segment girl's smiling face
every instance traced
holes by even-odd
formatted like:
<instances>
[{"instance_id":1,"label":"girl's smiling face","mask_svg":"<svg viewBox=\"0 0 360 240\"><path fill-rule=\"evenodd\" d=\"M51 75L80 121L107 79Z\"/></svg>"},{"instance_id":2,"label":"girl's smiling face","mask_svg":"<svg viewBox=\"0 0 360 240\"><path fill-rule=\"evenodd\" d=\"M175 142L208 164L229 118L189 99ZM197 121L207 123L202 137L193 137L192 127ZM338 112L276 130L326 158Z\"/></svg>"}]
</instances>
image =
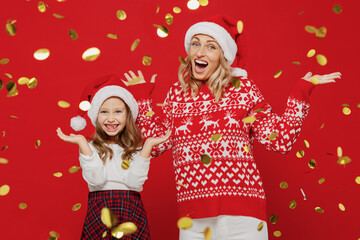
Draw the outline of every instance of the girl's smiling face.
<instances>
[{"instance_id":1,"label":"girl's smiling face","mask_svg":"<svg viewBox=\"0 0 360 240\"><path fill-rule=\"evenodd\" d=\"M125 128L126 122L127 112L125 103L121 99L117 97L111 97L105 100L99 109L97 120L99 125L104 132L109 136L111 141L113 141L114 137L120 133Z\"/></svg>"},{"instance_id":2,"label":"girl's smiling face","mask_svg":"<svg viewBox=\"0 0 360 240\"><path fill-rule=\"evenodd\" d=\"M220 64L220 54L221 48L214 38L207 35L200 34L193 36L190 47L189 52L189 56L191 61L192 71L193 76L198 80L202 80L205 81L209 79L212 74L216 71Z\"/></svg>"}]
</instances>

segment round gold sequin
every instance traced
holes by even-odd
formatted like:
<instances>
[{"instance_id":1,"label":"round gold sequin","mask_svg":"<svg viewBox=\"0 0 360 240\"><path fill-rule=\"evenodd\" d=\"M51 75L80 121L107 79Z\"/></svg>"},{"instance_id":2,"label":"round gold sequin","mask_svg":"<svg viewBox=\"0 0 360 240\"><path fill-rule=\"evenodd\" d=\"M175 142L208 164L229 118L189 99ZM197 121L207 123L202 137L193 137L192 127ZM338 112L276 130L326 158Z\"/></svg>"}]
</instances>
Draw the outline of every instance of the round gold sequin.
<instances>
[{"instance_id":1,"label":"round gold sequin","mask_svg":"<svg viewBox=\"0 0 360 240\"><path fill-rule=\"evenodd\" d=\"M278 70L274 75L274 77L275 79L279 77L282 73L282 70Z\"/></svg>"},{"instance_id":2,"label":"round gold sequin","mask_svg":"<svg viewBox=\"0 0 360 240\"><path fill-rule=\"evenodd\" d=\"M48 58L50 54L50 51L48 49L42 48L44 49L39 49L35 51L33 55L36 60L44 60Z\"/></svg>"},{"instance_id":3,"label":"round gold sequin","mask_svg":"<svg viewBox=\"0 0 360 240\"><path fill-rule=\"evenodd\" d=\"M105 238L107 235L107 231L104 231L102 235L102 238Z\"/></svg>"},{"instance_id":4,"label":"round gold sequin","mask_svg":"<svg viewBox=\"0 0 360 240\"><path fill-rule=\"evenodd\" d=\"M14 36L17 30L16 26L13 24L17 21L13 20L14 21L8 20L7 24L6 25L6 32L9 34L7 35Z\"/></svg>"},{"instance_id":5,"label":"round gold sequin","mask_svg":"<svg viewBox=\"0 0 360 240\"><path fill-rule=\"evenodd\" d=\"M358 176L355 178L355 182L358 184L360 184L360 176Z\"/></svg>"},{"instance_id":6,"label":"round gold sequin","mask_svg":"<svg viewBox=\"0 0 360 240\"><path fill-rule=\"evenodd\" d=\"M248 116L242 120L244 123L253 123L256 119L256 117L254 116Z\"/></svg>"},{"instance_id":7,"label":"round gold sequin","mask_svg":"<svg viewBox=\"0 0 360 240\"><path fill-rule=\"evenodd\" d=\"M206 227L204 231L204 234L205 240L211 240L212 232L212 231L210 227Z\"/></svg>"},{"instance_id":8,"label":"round gold sequin","mask_svg":"<svg viewBox=\"0 0 360 240\"><path fill-rule=\"evenodd\" d=\"M326 27L321 27L315 32L315 36L319 38L324 38L326 35L327 31Z\"/></svg>"},{"instance_id":9,"label":"round gold sequin","mask_svg":"<svg viewBox=\"0 0 360 240\"><path fill-rule=\"evenodd\" d=\"M61 172L52 173L54 174L52 175L59 178L62 177L63 174Z\"/></svg>"},{"instance_id":10,"label":"round gold sequin","mask_svg":"<svg viewBox=\"0 0 360 240\"><path fill-rule=\"evenodd\" d=\"M102 223L103 223L109 228L111 228L116 225L117 221L117 219L115 215L113 214L109 208L104 207L104 208L101 209L101 219Z\"/></svg>"},{"instance_id":11,"label":"round gold sequin","mask_svg":"<svg viewBox=\"0 0 360 240\"><path fill-rule=\"evenodd\" d=\"M143 65L148 66L151 64L152 60L151 56L147 55L145 55L142 60Z\"/></svg>"},{"instance_id":12,"label":"round gold sequin","mask_svg":"<svg viewBox=\"0 0 360 240\"><path fill-rule=\"evenodd\" d=\"M69 108L70 107L70 103L66 101L61 100L59 101L58 102L58 106L62 108Z\"/></svg>"},{"instance_id":13,"label":"round gold sequin","mask_svg":"<svg viewBox=\"0 0 360 240\"><path fill-rule=\"evenodd\" d=\"M7 164L8 162L8 160L4 158L0 158L0 164Z\"/></svg>"},{"instance_id":14,"label":"round gold sequin","mask_svg":"<svg viewBox=\"0 0 360 240\"><path fill-rule=\"evenodd\" d=\"M3 185L0 187L0 196L5 196L9 193L10 189L9 185L5 185L7 184Z\"/></svg>"},{"instance_id":15,"label":"round gold sequin","mask_svg":"<svg viewBox=\"0 0 360 240\"><path fill-rule=\"evenodd\" d=\"M305 25L305 30L309 33L316 33L317 29L315 27L307 25L306 27Z\"/></svg>"},{"instance_id":16,"label":"round gold sequin","mask_svg":"<svg viewBox=\"0 0 360 240\"><path fill-rule=\"evenodd\" d=\"M68 173L75 173L80 170L80 167L78 166L73 166L71 167L70 167L68 171L70 172Z\"/></svg>"},{"instance_id":17,"label":"round gold sequin","mask_svg":"<svg viewBox=\"0 0 360 240\"><path fill-rule=\"evenodd\" d=\"M165 16L165 20L168 25L171 25L173 22L173 15L169 13L168 12Z\"/></svg>"},{"instance_id":18,"label":"round gold sequin","mask_svg":"<svg viewBox=\"0 0 360 240\"><path fill-rule=\"evenodd\" d=\"M83 111L88 111L90 109L91 105L89 101L83 101L79 104L79 108Z\"/></svg>"},{"instance_id":19,"label":"round gold sequin","mask_svg":"<svg viewBox=\"0 0 360 240\"><path fill-rule=\"evenodd\" d=\"M207 6L209 2L207 1L209 0L199 0L200 7L201 6Z\"/></svg>"},{"instance_id":20,"label":"round gold sequin","mask_svg":"<svg viewBox=\"0 0 360 240\"><path fill-rule=\"evenodd\" d=\"M29 83L30 79L26 77L20 77L18 80L18 84L20 85L24 85Z\"/></svg>"},{"instance_id":21,"label":"round gold sequin","mask_svg":"<svg viewBox=\"0 0 360 240\"><path fill-rule=\"evenodd\" d=\"M0 64L4 65L8 63L10 60L8 58L4 58L0 60Z\"/></svg>"},{"instance_id":22,"label":"round gold sequin","mask_svg":"<svg viewBox=\"0 0 360 240\"><path fill-rule=\"evenodd\" d=\"M247 145L245 146L244 147L245 152L249 152L250 151L248 146Z\"/></svg>"},{"instance_id":23,"label":"round gold sequin","mask_svg":"<svg viewBox=\"0 0 360 240\"><path fill-rule=\"evenodd\" d=\"M289 207L291 209L295 209L297 205L296 201L292 200L291 202L290 200Z\"/></svg>"},{"instance_id":24,"label":"round gold sequin","mask_svg":"<svg viewBox=\"0 0 360 240\"><path fill-rule=\"evenodd\" d=\"M319 83L319 79L315 77L312 77L311 79L311 83L315 85L317 85Z\"/></svg>"},{"instance_id":25,"label":"round gold sequin","mask_svg":"<svg viewBox=\"0 0 360 240\"><path fill-rule=\"evenodd\" d=\"M75 204L72 208L72 211L78 211L81 207L81 203L79 203Z\"/></svg>"},{"instance_id":26,"label":"round gold sequin","mask_svg":"<svg viewBox=\"0 0 360 240\"><path fill-rule=\"evenodd\" d=\"M181 9L178 7L174 7L173 10L173 12L177 14L181 12Z\"/></svg>"},{"instance_id":27,"label":"round gold sequin","mask_svg":"<svg viewBox=\"0 0 360 240\"><path fill-rule=\"evenodd\" d=\"M264 223L262 222L260 222L257 228L258 231L261 231L263 228Z\"/></svg>"},{"instance_id":28,"label":"round gold sequin","mask_svg":"<svg viewBox=\"0 0 360 240\"><path fill-rule=\"evenodd\" d=\"M129 168L130 164L129 160L123 160L121 166L124 170L127 170Z\"/></svg>"},{"instance_id":29,"label":"round gold sequin","mask_svg":"<svg viewBox=\"0 0 360 240\"><path fill-rule=\"evenodd\" d=\"M114 40L118 39L118 38L117 34L114 34L111 33L107 34L107 37L111 39L116 39Z\"/></svg>"},{"instance_id":30,"label":"round gold sequin","mask_svg":"<svg viewBox=\"0 0 360 240\"><path fill-rule=\"evenodd\" d=\"M201 157L201 162L205 165L207 165L211 163L211 157L209 155L205 154L204 153Z\"/></svg>"},{"instance_id":31,"label":"round gold sequin","mask_svg":"<svg viewBox=\"0 0 360 240\"><path fill-rule=\"evenodd\" d=\"M148 111L145 115L149 117L150 116L154 115L154 112L152 111Z\"/></svg>"},{"instance_id":32,"label":"round gold sequin","mask_svg":"<svg viewBox=\"0 0 360 240\"><path fill-rule=\"evenodd\" d=\"M341 165L345 165L351 162L351 159L349 157L345 156L344 156L340 158L339 159L337 162L337 164Z\"/></svg>"},{"instance_id":33,"label":"round gold sequin","mask_svg":"<svg viewBox=\"0 0 360 240\"><path fill-rule=\"evenodd\" d=\"M100 50L98 49L99 48L94 47L87 49L82 55L82 59L86 61L92 61L96 60L99 56L100 54Z\"/></svg>"},{"instance_id":34,"label":"round gold sequin","mask_svg":"<svg viewBox=\"0 0 360 240\"><path fill-rule=\"evenodd\" d=\"M242 21L240 19L237 23L237 30L240 35L243 31L244 25Z\"/></svg>"},{"instance_id":35,"label":"round gold sequin","mask_svg":"<svg viewBox=\"0 0 360 240\"><path fill-rule=\"evenodd\" d=\"M342 7L339 5L337 4L333 6L333 12L337 14L340 14L342 11Z\"/></svg>"},{"instance_id":36,"label":"round gold sequin","mask_svg":"<svg viewBox=\"0 0 360 240\"><path fill-rule=\"evenodd\" d=\"M74 40L78 39L78 35L75 30L71 29L70 28L69 33L70 38Z\"/></svg>"},{"instance_id":37,"label":"round gold sequin","mask_svg":"<svg viewBox=\"0 0 360 240\"><path fill-rule=\"evenodd\" d=\"M351 113L351 109L348 107L344 107L342 110L343 114L346 115L350 115Z\"/></svg>"},{"instance_id":38,"label":"round gold sequin","mask_svg":"<svg viewBox=\"0 0 360 240\"><path fill-rule=\"evenodd\" d=\"M298 158L302 158L305 154L306 153L302 150L298 150L300 151L297 151L296 155Z\"/></svg>"},{"instance_id":39,"label":"round gold sequin","mask_svg":"<svg viewBox=\"0 0 360 240\"><path fill-rule=\"evenodd\" d=\"M338 145L337 150L337 155L339 158L343 156L343 151L340 145L339 147Z\"/></svg>"},{"instance_id":40,"label":"round gold sequin","mask_svg":"<svg viewBox=\"0 0 360 240\"><path fill-rule=\"evenodd\" d=\"M321 66L325 66L327 63L327 59L324 55L320 54L317 54L316 57L317 61Z\"/></svg>"},{"instance_id":41,"label":"round gold sequin","mask_svg":"<svg viewBox=\"0 0 360 240\"><path fill-rule=\"evenodd\" d=\"M235 77L233 78L232 79L232 84L234 88L240 88L241 86L241 82L239 78Z\"/></svg>"},{"instance_id":42,"label":"round gold sequin","mask_svg":"<svg viewBox=\"0 0 360 240\"><path fill-rule=\"evenodd\" d=\"M323 178L319 179L318 183L319 181L319 184L321 184L325 182L325 180L326 179Z\"/></svg>"},{"instance_id":43,"label":"round gold sequin","mask_svg":"<svg viewBox=\"0 0 360 240\"><path fill-rule=\"evenodd\" d=\"M58 233L55 231L51 231L50 230L49 235L55 239L56 240L60 237L59 233Z\"/></svg>"},{"instance_id":44,"label":"round gold sequin","mask_svg":"<svg viewBox=\"0 0 360 240\"><path fill-rule=\"evenodd\" d=\"M269 140L272 140L276 138L278 134L275 132L271 133L269 136Z\"/></svg>"},{"instance_id":45,"label":"round gold sequin","mask_svg":"<svg viewBox=\"0 0 360 240\"><path fill-rule=\"evenodd\" d=\"M275 237L280 237L281 236L281 232L279 231L274 231L273 234Z\"/></svg>"},{"instance_id":46,"label":"round gold sequin","mask_svg":"<svg viewBox=\"0 0 360 240\"><path fill-rule=\"evenodd\" d=\"M44 2L40 1L38 4L38 8L39 12L43 13L46 12L46 6Z\"/></svg>"},{"instance_id":47,"label":"round gold sequin","mask_svg":"<svg viewBox=\"0 0 360 240\"><path fill-rule=\"evenodd\" d=\"M125 222L112 229L111 233L113 237L120 238L117 236L123 235L128 235L136 232L137 231L137 227L134 223L130 222ZM121 238L123 236L119 237Z\"/></svg>"},{"instance_id":48,"label":"round gold sequin","mask_svg":"<svg viewBox=\"0 0 360 240\"><path fill-rule=\"evenodd\" d=\"M191 228L193 223L192 219L189 217L183 217L181 218L177 221L177 225L179 229L181 229L185 230Z\"/></svg>"},{"instance_id":49,"label":"round gold sequin","mask_svg":"<svg viewBox=\"0 0 360 240\"><path fill-rule=\"evenodd\" d=\"M307 148L311 147L310 146L309 142L306 140L304 140L304 144L306 147Z\"/></svg>"},{"instance_id":50,"label":"round gold sequin","mask_svg":"<svg viewBox=\"0 0 360 240\"><path fill-rule=\"evenodd\" d=\"M41 144L41 140L37 140L35 143L35 147L38 148Z\"/></svg>"},{"instance_id":51,"label":"round gold sequin","mask_svg":"<svg viewBox=\"0 0 360 240\"><path fill-rule=\"evenodd\" d=\"M345 206L341 203L338 204L340 210L343 211L345 211Z\"/></svg>"},{"instance_id":52,"label":"round gold sequin","mask_svg":"<svg viewBox=\"0 0 360 240\"><path fill-rule=\"evenodd\" d=\"M324 210L320 207L315 207L315 211L319 213L324 213Z\"/></svg>"},{"instance_id":53,"label":"round gold sequin","mask_svg":"<svg viewBox=\"0 0 360 240\"><path fill-rule=\"evenodd\" d=\"M27 204L25 203L20 203L18 207L19 207L19 209L23 210L27 208Z\"/></svg>"},{"instance_id":54,"label":"round gold sequin","mask_svg":"<svg viewBox=\"0 0 360 240\"><path fill-rule=\"evenodd\" d=\"M6 88L8 91L7 97L10 97L18 95L18 92L16 83L12 81L8 81L6 85Z\"/></svg>"},{"instance_id":55,"label":"round gold sequin","mask_svg":"<svg viewBox=\"0 0 360 240\"><path fill-rule=\"evenodd\" d=\"M119 9L116 13L117 18L120 20L125 20L127 16L125 12L126 11L120 10Z\"/></svg>"},{"instance_id":56,"label":"round gold sequin","mask_svg":"<svg viewBox=\"0 0 360 240\"><path fill-rule=\"evenodd\" d=\"M132 43L131 47L131 51L133 51L138 47L140 40L141 39L137 39Z\"/></svg>"},{"instance_id":57,"label":"round gold sequin","mask_svg":"<svg viewBox=\"0 0 360 240\"><path fill-rule=\"evenodd\" d=\"M31 78L27 84L28 88L32 89L36 87L38 82L38 80L34 77L32 78Z\"/></svg>"},{"instance_id":58,"label":"round gold sequin","mask_svg":"<svg viewBox=\"0 0 360 240\"><path fill-rule=\"evenodd\" d=\"M316 161L314 159L310 159L312 160L309 160L308 164L309 168L314 169L316 166Z\"/></svg>"},{"instance_id":59,"label":"round gold sequin","mask_svg":"<svg viewBox=\"0 0 360 240\"><path fill-rule=\"evenodd\" d=\"M281 188L284 189L288 188L288 183L286 182L281 182L280 185Z\"/></svg>"},{"instance_id":60,"label":"round gold sequin","mask_svg":"<svg viewBox=\"0 0 360 240\"><path fill-rule=\"evenodd\" d=\"M55 13L53 15L54 17L60 19L65 17L59 14Z\"/></svg>"},{"instance_id":61,"label":"round gold sequin","mask_svg":"<svg viewBox=\"0 0 360 240\"><path fill-rule=\"evenodd\" d=\"M274 214L272 214L271 216L270 214L269 221L270 222L273 224L277 224L276 223L278 220L278 216Z\"/></svg>"},{"instance_id":62,"label":"round gold sequin","mask_svg":"<svg viewBox=\"0 0 360 240\"><path fill-rule=\"evenodd\" d=\"M211 136L211 140L214 141L220 141L222 139L222 135L218 133L219 134L215 134Z\"/></svg>"},{"instance_id":63,"label":"round gold sequin","mask_svg":"<svg viewBox=\"0 0 360 240\"><path fill-rule=\"evenodd\" d=\"M316 52L315 49L312 49L308 51L307 56L308 58L309 56L309 58L314 56Z\"/></svg>"}]
</instances>

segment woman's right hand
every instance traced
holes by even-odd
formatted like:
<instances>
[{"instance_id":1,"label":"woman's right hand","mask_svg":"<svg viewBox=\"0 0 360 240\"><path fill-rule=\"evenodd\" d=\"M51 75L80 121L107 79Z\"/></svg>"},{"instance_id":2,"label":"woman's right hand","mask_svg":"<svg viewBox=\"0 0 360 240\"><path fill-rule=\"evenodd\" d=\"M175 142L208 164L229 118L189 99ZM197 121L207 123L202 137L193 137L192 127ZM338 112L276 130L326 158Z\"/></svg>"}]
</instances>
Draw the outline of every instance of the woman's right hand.
<instances>
[{"instance_id":1,"label":"woman's right hand","mask_svg":"<svg viewBox=\"0 0 360 240\"><path fill-rule=\"evenodd\" d=\"M73 143L79 145L82 143L87 143L87 142L86 138L82 135L78 134L73 134L67 135L63 133L60 127L58 127L56 131L57 131L57 136L58 134L59 138L66 142Z\"/></svg>"}]
</instances>

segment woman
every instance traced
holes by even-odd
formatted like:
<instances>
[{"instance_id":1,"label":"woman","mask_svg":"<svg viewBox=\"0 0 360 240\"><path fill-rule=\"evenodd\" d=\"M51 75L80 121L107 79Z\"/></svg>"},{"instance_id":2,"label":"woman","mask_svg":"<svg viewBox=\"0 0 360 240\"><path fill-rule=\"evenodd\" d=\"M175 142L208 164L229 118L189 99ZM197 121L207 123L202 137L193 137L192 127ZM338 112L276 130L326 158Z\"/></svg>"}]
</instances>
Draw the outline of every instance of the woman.
<instances>
[{"instance_id":1,"label":"woman","mask_svg":"<svg viewBox=\"0 0 360 240\"><path fill-rule=\"evenodd\" d=\"M319 85L332 82L342 74L336 73L321 76L308 73L297 83L287 102L287 107L282 117L272 113L271 109L252 80L248 79L246 71L238 67L244 62L240 46L241 36L237 30L237 22L226 16L216 16L203 22L196 23L188 29L185 38L185 46L188 56L179 68L179 82L175 83L168 93L163 106L165 119L160 119L154 115L145 114L151 111L151 101L142 94L142 99L138 101L140 112L137 122L146 137L163 135L167 128L172 129L172 135L169 141L156 147L153 153L157 155L170 148L173 152L175 176L177 185L177 200L181 217L187 216L192 218L192 227L185 230L180 228L180 240L204 239L204 231L208 226L212 231L212 239L220 240L231 239L268 239L266 222L265 195L262 182L253 155L253 139L257 140L269 149L284 153L289 151L300 133L302 124L309 110L309 97L314 85L311 80L317 79ZM131 77L125 74L128 80L137 76L130 71ZM263 221L263 229L259 232L257 228Z\"/></svg>"}]
</instances>

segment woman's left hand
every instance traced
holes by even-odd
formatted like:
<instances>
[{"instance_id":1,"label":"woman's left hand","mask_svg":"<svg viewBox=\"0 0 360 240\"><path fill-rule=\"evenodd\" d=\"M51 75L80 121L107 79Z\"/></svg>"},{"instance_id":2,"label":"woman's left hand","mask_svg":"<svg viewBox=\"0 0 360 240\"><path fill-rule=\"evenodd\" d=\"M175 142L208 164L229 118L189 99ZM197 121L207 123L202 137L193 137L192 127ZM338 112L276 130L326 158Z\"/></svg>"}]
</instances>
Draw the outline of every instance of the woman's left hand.
<instances>
[{"instance_id":1,"label":"woman's left hand","mask_svg":"<svg viewBox=\"0 0 360 240\"><path fill-rule=\"evenodd\" d=\"M315 84L325 84L329 83L336 82L335 79L340 79L341 77L341 73L339 72L335 72L330 74L320 75L313 75L311 74L313 73L309 72L301 79L304 79L306 81L311 82Z\"/></svg>"},{"instance_id":2,"label":"woman's left hand","mask_svg":"<svg viewBox=\"0 0 360 240\"><path fill-rule=\"evenodd\" d=\"M152 147L153 147L166 141L167 140L168 140L171 135L171 130L167 130L166 134L160 137L151 137L147 138L144 145L147 144Z\"/></svg>"}]
</instances>

